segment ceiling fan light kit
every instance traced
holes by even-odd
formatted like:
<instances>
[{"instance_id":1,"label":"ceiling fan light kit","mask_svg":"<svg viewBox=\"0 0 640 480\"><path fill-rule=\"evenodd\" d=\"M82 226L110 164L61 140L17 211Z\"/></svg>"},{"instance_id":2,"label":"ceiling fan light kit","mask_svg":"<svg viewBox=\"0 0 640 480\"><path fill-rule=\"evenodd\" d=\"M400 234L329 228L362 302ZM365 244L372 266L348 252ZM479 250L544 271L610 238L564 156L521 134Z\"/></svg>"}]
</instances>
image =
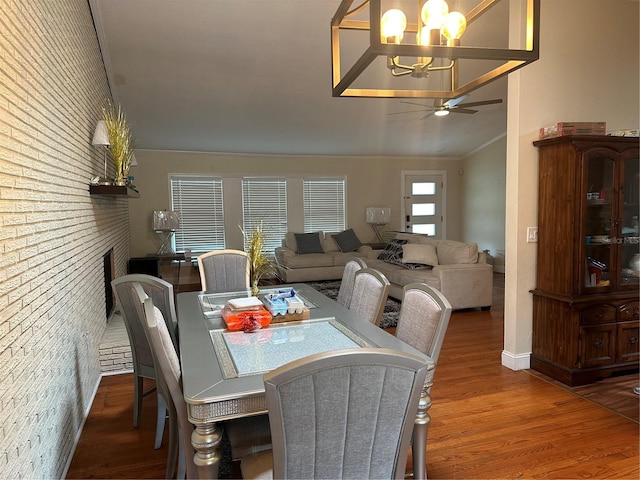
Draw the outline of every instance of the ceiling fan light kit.
<instances>
[{"instance_id":1,"label":"ceiling fan light kit","mask_svg":"<svg viewBox=\"0 0 640 480\"><path fill-rule=\"evenodd\" d=\"M411 18L416 18L413 23L409 22L406 13L397 8L387 8L387 0L367 0L352 9L354 0L343 0L331 21L332 82L332 96L337 97L423 98L454 99L466 95L480 87L537 60L539 56L540 0L520 0L520 4L508 2L513 8L521 12L523 46L519 49L499 48L484 46L464 45L465 33L475 29L476 40L483 30L496 28L490 17L492 9L502 0L482 0L467 12L450 12L446 0L419 0ZM368 43L363 53L343 71L343 63L351 59L350 51L364 44L362 38L368 35ZM386 76L379 73L383 62L388 72ZM407 77L410 81L402 81L398 77ZM428 82L429 77L439 77ZM355 34L362 35L356 40Z\"/></svg>"}]
</instances>

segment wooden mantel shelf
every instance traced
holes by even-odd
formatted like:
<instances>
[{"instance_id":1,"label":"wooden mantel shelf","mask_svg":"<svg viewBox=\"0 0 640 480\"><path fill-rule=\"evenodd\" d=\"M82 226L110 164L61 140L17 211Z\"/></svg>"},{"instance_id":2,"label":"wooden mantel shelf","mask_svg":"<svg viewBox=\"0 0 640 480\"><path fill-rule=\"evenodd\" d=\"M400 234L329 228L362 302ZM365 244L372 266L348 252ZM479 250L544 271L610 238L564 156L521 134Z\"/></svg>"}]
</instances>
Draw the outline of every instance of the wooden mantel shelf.
<instances>
[{"instance_id":1,"label":"wooden mantel shelf","mask_svg":"<svg viewBox=\"0 0 640 480\"><path fill-rule=\"evenodd\" d=\"M129 198L140 198L140 193L133 188L127 186L107 185L95 185L91 184L89 187L89 191L91 195L114 196L125 196Z\"/></svg>"}]
</instances>

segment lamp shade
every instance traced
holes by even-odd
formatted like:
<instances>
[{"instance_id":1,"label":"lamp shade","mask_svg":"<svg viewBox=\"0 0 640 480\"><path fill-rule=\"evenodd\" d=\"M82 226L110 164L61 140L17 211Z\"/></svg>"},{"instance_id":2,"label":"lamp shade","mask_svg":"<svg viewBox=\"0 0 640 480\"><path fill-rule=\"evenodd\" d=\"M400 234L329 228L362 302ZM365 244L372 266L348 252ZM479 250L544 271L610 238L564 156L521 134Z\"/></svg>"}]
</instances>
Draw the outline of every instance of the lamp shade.
<instances>
[{"instance_id":1,"label":"lamp shade","mask_svg":"<svg viewBox=\"0 0 640 480\"><path fill-rule=\"evenodd\" d=\"M387 225L390 221L390 208L386 207L367 207L366 212L366 222L369 224L382 225Z\"/></svg>"},{"instance_id":2,"label":"lamp shade","mask_svg":"<svg viewBox=\"0 0 640 480\"><path fill-rule=\"evenodd\" d=\"M178 212L164 210L162 211L154 211L153 222L153 226L154 230L159 231L170 231L178 229L180 225Z\"/></svg>"},{"instance_id":3,"label":"lamp shade","mask_svg":"<svg viewBox=\"0 0 640 480\"><path fill-rule=\"evenodd\" d=\"M92 142L92 145L96 146L109 146L110 144L106 124L104 120L99 120L96 126Z\"/></svg>"}]
</instances>

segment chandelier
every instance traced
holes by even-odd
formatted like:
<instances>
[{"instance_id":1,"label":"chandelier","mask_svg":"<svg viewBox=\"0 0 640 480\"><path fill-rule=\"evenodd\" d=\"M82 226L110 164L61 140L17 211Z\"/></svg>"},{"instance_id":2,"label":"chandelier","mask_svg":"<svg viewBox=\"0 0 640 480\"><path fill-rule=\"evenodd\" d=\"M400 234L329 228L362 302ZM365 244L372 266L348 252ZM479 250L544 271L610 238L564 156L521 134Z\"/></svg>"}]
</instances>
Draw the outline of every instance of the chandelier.
<instances>
[{"instance_id":1,"label":"chandelier","mask_svg":"<svg viewBox=\"0 0 640 480\"><path fill-rule=\"evenodd\" d=\"M509 0L505 3L514 11L497 18L507 21L505 25L499 25L491 15L492 9L502 0L482 0L464 13L460 11L449 11L449 6L445 0L410 1L410 10L402 11L402 0L367 0L353 9L354 0L343 0L331 21L331 44L333 84L332 93L333 97L381 97L453 99L463 96L480 87L537 60L539 56L538 51L540 0ZM519 16L517 21L510 21L520 29L522 48L510 49L503 45L483 45L481 37L499 30L509 32L509 16ZM364 53L354 59L353 50L365 45ZM477 45L464 43L470 30L470 41L477 41ZM347 72L342 76L343 64L350 61L352 66L343 69ZM463 0L457 1L461 4L470 3ZM507 33L503 41L510 41Z\"/></svg>"}]
</instances>

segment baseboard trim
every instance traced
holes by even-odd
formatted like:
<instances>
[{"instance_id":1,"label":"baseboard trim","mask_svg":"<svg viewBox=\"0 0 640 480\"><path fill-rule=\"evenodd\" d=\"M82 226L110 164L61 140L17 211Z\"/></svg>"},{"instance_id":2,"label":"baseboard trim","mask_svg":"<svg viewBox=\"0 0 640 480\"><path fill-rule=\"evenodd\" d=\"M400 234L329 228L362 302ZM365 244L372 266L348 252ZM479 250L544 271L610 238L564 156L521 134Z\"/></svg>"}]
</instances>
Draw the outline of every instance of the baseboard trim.
<instances>
[{"instance_id":1,"label":"baseboard trim","mask_svg":"<svg viewBox=\"0 0 640 480\"><path fill-rule=\"evenodd\" d=\"M78 430L77 430L73 445L68 458L67 459L63 474L61 478L66 478L72 461L74 457L76 449L80 439L87 419L93 404L99 388L102 376L101 374L98 378L93 390L90 401L85 411L81 422Z\"/></svg>"},{"instance_id":2,"label":"baseboard trim","mask_svg":"<svg viewBox=\"0 0 640 480\"><path fill-rule=\"evenodd\" d=\"M107 371L101 372L101 377L112 376L114 375L127 374L133 373L133 369L120 369L122 370Z\"/></svg>"},{"instance_id":3,"label":"baseboard trim","mask_svg":"<svg viewBox=\"0 0 640 480\"><path fill-rule=\"evenodd\" d=\"M503 350L501 356L501 361L502 365L515 371L529 369L530 367L530 361L531 353L519 354L513 354L509 352Z\"/></svg>"}]
</instances>

